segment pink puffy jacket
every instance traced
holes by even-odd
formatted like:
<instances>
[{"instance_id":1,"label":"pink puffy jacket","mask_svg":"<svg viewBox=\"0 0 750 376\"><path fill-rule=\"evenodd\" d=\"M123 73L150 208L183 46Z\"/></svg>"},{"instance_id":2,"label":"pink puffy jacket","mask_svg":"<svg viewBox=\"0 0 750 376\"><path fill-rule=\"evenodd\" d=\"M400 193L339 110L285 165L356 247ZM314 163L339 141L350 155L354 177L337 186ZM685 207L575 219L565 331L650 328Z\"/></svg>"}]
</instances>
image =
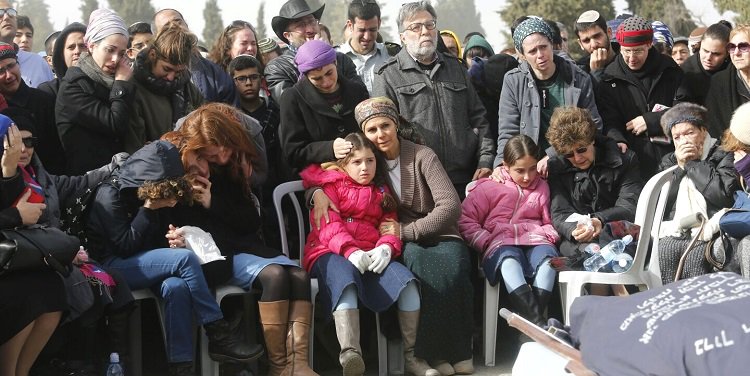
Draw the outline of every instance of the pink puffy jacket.
<instances>
[{"instance_id":1,"label":"pink puffy jacket","mask_svg":"<svg viewBox=\"0 0 750 376\"><path fill-rule=\"evenodd\" d=\"M479 180L462 203L462 214L459 220L459 230L464 239L474 248L485 255L490 253L486 251L492 250L502 245L538 245L547 244L554 245L560 238L552 224L550 212L550 193L548 183L539 177L526 188L522 188L513 182L510 176L503 169L504 183L500 183L487 179Z\"/></svg>"},{"instance_id":2,"label":"pink puffy jacket","mask_svg":"<svg viewBox=\"0 0 750 376\"><path fill-rule=\"evenodd\" d=\"M402 247L402 242L398 237L391 235L380 236L378 229L380 224L387 219L397 220L397 212L384 213L382 206L383 197L384 193L389 192L387 186L361 185L352 180L346 173L336 169L324 170L318 165L312 165L300 172L305 188L321 186L325 193L334 205L339 209L339 213L329 209L330 222L326 224L325 220L321 220L321 226L319 230L313 226L306 242L302 264L305 269L310 271L316 260L324 254L332 252L347 258L350 254L359 249L368 251L382 244L389 244L392 250L392 260L400 256ZM310 212L310 222L315 223Z\"/></svg>"}]
</instances>

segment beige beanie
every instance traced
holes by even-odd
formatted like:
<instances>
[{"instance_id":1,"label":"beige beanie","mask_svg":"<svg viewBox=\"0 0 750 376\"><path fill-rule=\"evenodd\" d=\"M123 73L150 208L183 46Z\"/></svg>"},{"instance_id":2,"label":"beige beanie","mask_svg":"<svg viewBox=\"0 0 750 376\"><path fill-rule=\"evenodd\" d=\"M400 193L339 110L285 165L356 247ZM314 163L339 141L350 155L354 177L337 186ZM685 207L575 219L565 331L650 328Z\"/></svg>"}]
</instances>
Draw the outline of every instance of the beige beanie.
<instances>
[{"instance_id":1,"label":"beige beanie","mask_svg":"<svg viewBox=\"0 0 750 376\"><path fill-rule=\"evenodd\" d=\"M750 101L738 107L734 113L731 120L729 129L733 136L745 145L750 145Z\"/></svg>"}]
</instances>

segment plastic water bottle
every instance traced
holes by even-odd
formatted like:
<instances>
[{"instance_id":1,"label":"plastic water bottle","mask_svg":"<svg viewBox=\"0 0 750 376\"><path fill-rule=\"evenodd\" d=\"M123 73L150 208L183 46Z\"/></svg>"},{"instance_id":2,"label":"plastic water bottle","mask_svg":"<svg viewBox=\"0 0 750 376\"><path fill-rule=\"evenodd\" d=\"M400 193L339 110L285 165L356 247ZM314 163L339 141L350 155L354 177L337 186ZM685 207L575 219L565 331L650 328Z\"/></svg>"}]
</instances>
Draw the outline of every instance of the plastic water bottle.
<instances>
[{"instance_id":1,"label":"plastic water bottle","mask_svg":"<svg viewBox=\"0 0 750 376\"><path fill-rule=\"evenodd\" d=\"M124 372L120 364L119 354L115 352L110 354L110 363L107 369L106 376L124 376Z\"/></svg>"},{"instance_id":2,"label":"plastic water bottle","mask_svg":"<svg viewBox=\"0 0 750 376\"><path fill-rule=\"evenodd\" d=\"M614 273L623 273L627 271L632 267L633 263L633 257L627 253L623 252L615 257L610 264L611 268Z\"/></svg>"},{"instance_id":3,"label":"plastic water bottle","mask_svg":"<svg viewBox=\"0 0 750 376\"><path fill-rule=\"evenodd\" d=\"M601 248L599 244L595 243L591 243L587 245L584 250L586 254L590 255L594 255L599 253Z\"/></svg>"},{"instance_id":4,"label":"plastic water bottle","mask_svg":"<svg viewBox=\"0 0 750 376\"><path fill-rule=\"evenodd\" d=\"M588 271L598 271L606 265L613 261L617 255L623 254L626 246L631 243L633 239L631 235L627 235L621 239L615 240L600 249L599 253L595 254L584 261L584 268ZM619 260L618 265L619 267Z\"/></svg>"}]
</instances>

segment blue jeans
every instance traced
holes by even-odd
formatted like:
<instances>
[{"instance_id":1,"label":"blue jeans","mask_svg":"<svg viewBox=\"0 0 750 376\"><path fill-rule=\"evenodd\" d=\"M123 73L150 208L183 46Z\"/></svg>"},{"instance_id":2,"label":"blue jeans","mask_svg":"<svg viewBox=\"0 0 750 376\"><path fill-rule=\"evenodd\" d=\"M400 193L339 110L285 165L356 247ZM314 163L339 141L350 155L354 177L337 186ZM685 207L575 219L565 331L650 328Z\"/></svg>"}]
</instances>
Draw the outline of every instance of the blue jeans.
<instances>
[{"instance_id":1,"label":"blue jeans","mask_svg":"<svg viewBox=\"0 0 750 376\"><path fill-rule=\"evenodd\" d=\"M213 295L208 287L200 265L200 260L192 251L180 248L162 248L139 253L127 258L114 257L108 260L106 265L121 272L131 289L150 288L166 302L164 315L166 336L166 351L169 362L183 362L192 361L194 356L192 316L193 311L201 325L222 319L223 315Z\"/></svg>"}]
</instances>

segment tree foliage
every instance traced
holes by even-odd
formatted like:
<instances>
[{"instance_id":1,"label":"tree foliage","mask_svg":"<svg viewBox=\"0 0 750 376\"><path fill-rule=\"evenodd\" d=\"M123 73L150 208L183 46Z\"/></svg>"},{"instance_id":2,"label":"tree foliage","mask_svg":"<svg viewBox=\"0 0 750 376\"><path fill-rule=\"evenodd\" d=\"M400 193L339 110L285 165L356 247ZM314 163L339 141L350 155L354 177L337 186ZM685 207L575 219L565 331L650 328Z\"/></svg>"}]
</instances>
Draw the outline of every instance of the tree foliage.
<instances>
[{"instance_id":1,"label":"tree foliage","mask_svg":"<svg viewBox=\"0 0 750 376\"><path fill-rule=\"evenodd\" d=\"M18 5L17 8L19 14L28 16L34 29L33 47L35 51L42 51L45 49L44 42L48 35L55 31L53 26L49 18L48 5L42 0L25 0Z\"/></svg>"},{"instance_id":2,"label":"tree foliage","mask_svg":"<svg viewBox=\"0 0 750 376\"><path fill-rule=\"evenodd\" d=\"M463 0L440 0L435 7L437 15L438 23L438 29L443 30L450 30L457 34L460 40L463 40L463 37L470 32L478 32L486 34L481 25L481 17L477 11L473 0L469 1Z\"/></svg>"},{"instance_id":3,"label":"tree foliage","mask_svg":"<svg viewBox=\"0 0 750 376\"><path fill-rule=\"evenodd\" d=\"M217 0L207 0L203 12L205 24L202 35L204 43L210 48L218 38L223 31L224 27L220 9L217 3Z\"/></svg>"},{"instance_id":4,"label":"tree foliage","mask_svg":"<svg viewBox=\"0 0 750 376\"><path fill-rule=\"evenodd\" d=\"M615 15L613 5L611 0L509 0L505 8L500 11L501 18L508 29L504 33L508 42L508 46L512 48L512 38L510 34L510 26L516 18L527 15L534 15L560 22L566 25L571 35L571 39L569 44L571 48L577 44L572 40L575 39L574 26L576 20L580 14L587 10L591 9L596 10L607 19L613 19Z\"/></svg>"},{"instance_id":5,"label":"tree foliage","mask_svg":"<svg viewBox=\"0 0 750 376\"><path fill-rule=\"evenodd\" d=\"M108 0L110 8L118 14L124 20L126 25L130 25L136 22L151 22L154 14L155 10L150 0Z\"/></svg>"},{"instance_id":6,"label":"tree foliage","mask_svg":"<svg viewBox=\"0 0 750 376\"><path fill-rule=\"evenodd\" d=\"M258 12L257 20L254 26L255 26L256 30L257 38L259 40L267 37L267 34L265 22L265 1L261 1Z\"/></svg>"},{"instance_id":7,"label":"tree foliage","mask_svg":"<svg viewBox=\"0 0 750 376\"><path fill-rule=\"evenodd\" d=\"M79 8L81 12L81 17L82 23L87 24L90 14L95 10L99 8L99 0L82 0L81 4Z\"/></svg>"},{"instance_id":8,"label":"tree foliage","mask_svg":"<svg viewBox=\"0 0 750 376\"><path fill-rule=\"evenodd\" d=\"M697 25L692 19L692 15L685 5L683 0L629 0L629 8L632 13L649 20L656 20L661 21L667 25L674 36L688 36Z\"/></svg>"},{"instance_id":9,"label":"tree foliage","mask_svg":"<svg viewBox=\"0 0 750 376\"><path fill-rule=\"evenodd\" d=\"M734 24L745 24L750 23L750 2L746 0L714 0L714 3L717 9L722 13L726 11L733 11L738 15L732 20Z\"/></svg>"},{"instance_id":10,"label":"tree foliage","mask_svg":"<svg viewBox=\"0 0 750 376\"><path fill-rule=\"evenodd\" d=\"M348 17L348 5L350 1L344 0L327 0L325 9L321 18L321 23L325 24L329 29L331 34L331 38L334 45L336 45L344 43L343 33L342 32ZM308 1L312 10L317 9L319 5L315 6L311 3L315 1Z\"/></svg>"}]
</instances>

